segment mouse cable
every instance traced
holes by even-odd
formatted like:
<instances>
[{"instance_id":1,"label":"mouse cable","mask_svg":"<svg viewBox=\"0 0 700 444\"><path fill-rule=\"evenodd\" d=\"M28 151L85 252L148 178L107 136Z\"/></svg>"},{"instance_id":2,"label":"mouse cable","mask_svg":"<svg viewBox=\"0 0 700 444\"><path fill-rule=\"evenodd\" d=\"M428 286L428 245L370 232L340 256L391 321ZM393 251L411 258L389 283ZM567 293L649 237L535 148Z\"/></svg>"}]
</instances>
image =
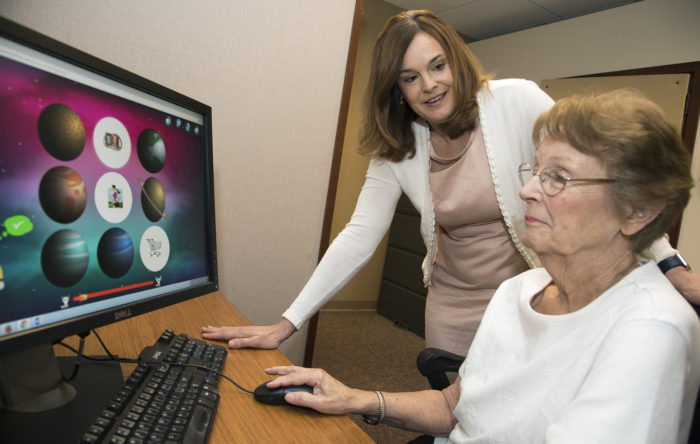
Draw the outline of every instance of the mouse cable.
<instances>
[{"instance_id":1,"label":"mouse cable","mask_svg":"<svg viewBox=\"0 0 700 444\"><path fill-rule=\"evenodd\" d=\"M246 393L253 394L254 392L241 386L234 380L221 372L202 365L196 364L170 363L146 362L138 359L117 357L118 356L111 353L98 334L96 330L92 330L104 350L108 356L94 356L84 355L80 346L80 351L61 341L56 342L74 353L79 357L92 361L101 361L105 362L114 361L121 363L133 363L137 364L142 362L152 367L152 368L156 365L165 364L169 366L176 365L176 366L198 368L214 373L227 380ZM74 378L77 371L77 367L72 376ZM81 340L81 346L84 341L83 337Z\"/></svg>"},{"instance_id":2,"label":"mouse cable","mask_svg":"<svg viewBox=\"0 0 700 444\"><path fill-rule=\"evenodd\" d=\"M222 377L227 380L233 384L238 388L243 391L250 394L254 394L254 392L243 387L239 385L236 381L219 371L215 370L203 365L187 363L170 363L163 362L159 363L145 363L151 366L152 368L159 365L174 366L188 367L200 369L217 374L218 376ZM163 371L167 371L167 367L166 369Z\"/></svg>"}]
</instances>

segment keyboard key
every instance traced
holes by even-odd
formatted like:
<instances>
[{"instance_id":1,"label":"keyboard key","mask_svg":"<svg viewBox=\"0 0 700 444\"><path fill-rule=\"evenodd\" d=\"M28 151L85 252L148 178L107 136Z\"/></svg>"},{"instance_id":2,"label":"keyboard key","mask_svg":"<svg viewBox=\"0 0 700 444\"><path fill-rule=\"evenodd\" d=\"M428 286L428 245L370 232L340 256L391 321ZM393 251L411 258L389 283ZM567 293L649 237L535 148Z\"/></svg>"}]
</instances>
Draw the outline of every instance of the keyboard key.
<instances>
[{"instance_id":1,"label":"keyboard key","mask_svg":"<svg viewBox=\"0 0 700 444\"><path fill-rule=\"evenodd\" d=\"M212 409L199 405L195 407L195 408L184 435L183 444L192 444L205 442L209 430L213 421Z\"/></svg>"}]
</instances>

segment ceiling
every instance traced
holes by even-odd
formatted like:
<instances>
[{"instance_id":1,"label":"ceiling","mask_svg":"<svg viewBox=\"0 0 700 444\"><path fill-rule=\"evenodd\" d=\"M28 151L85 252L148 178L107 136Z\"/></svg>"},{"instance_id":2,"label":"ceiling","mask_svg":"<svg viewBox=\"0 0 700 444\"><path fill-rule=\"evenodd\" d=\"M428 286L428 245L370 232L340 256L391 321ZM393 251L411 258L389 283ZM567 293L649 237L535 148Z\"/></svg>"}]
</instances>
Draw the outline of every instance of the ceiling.
<instances>
[{"instance_id":1,"label":"ceiling","mask_svg":"<svg viewBox=\"0 0 700 444\"><path fill-rule=\"evenodd\" d=\"M386 2L405 9L428 9L437 13L450 24L469 41L480 40L530 28L611 8L642 0L385 0Z\"/></svg>"}]
</instances>

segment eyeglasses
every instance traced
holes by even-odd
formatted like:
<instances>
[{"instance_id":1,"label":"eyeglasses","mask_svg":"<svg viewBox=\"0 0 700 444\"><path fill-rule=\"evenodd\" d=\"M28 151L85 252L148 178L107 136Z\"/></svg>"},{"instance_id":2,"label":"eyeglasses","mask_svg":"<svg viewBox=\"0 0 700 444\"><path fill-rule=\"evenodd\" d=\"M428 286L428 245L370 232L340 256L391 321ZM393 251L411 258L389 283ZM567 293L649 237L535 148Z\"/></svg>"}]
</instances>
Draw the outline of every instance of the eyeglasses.
<instances>
[{"instance_id":1,"label":"eyeglasses","mask_svg":"<svg viewBox=\"0 0 700 444\"><path fill-rule=\"evenodd\" d=\"M539 173L532 167L528 164L521 164L518 169L519 179L523 186L531 180L535 176L539 176L539 183L544 193L550 196L554 196L563 191L566 186L569 182L584 182L584 184L597 183L610 183L615 182L615 179L603 178L569 178L558 172L552 168L544 168Z\"/></svg>"}]
</instances>

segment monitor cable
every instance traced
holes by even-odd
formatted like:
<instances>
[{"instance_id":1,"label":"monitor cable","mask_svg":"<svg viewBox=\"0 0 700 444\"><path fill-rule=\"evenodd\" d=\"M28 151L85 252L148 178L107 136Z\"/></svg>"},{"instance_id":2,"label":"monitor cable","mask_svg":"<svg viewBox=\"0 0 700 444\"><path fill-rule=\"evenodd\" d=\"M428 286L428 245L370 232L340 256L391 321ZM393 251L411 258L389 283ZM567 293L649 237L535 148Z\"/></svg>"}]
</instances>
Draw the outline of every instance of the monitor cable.
<instances>
[{"instance_id":1,"label":"monitor cable","mask_svg":"<svg viewBox=\"0 0 700 444\"><path fill-rule=\"evenodd\" d=\"M64 380L69 381L73 380L77 375L81 358L92 361L115 361L121 363L136 364L143 363L152 367L160 367L164 365L167 372L167 366L176 366L198 368L214 373L230 382L239 389L252 395L254 392L243 387L230 377L218 371L202 365L194 364L172 363L166 363L161 361L124 358L118 356L111 353L95 329L91 332L96 336L107 356L90 356L83 353L85 339L90 333L89 331L79 335L81 339L77 350L73 347L65 343L61 340L56 343L69 350L77 355L76 362L73 372L69 379L64 378Z\"/></svg>"},{"instance_id":2,"label":"monitor cable","mask_svg":"<svg viewBox=\"0 0 700 444\"><path fill-rule=\"evenodd\" d=\"M77 356L75 361L71 375L66 377L61 370L61 375L62 379L66 382L71 382L76 378L80 368L81 360L84 355L83 350L84 350L85 340L90 333L89 331L85 332L77 333L80 338L79 347L77 351L75 351Z\"/></svg>"}]
</instances>

